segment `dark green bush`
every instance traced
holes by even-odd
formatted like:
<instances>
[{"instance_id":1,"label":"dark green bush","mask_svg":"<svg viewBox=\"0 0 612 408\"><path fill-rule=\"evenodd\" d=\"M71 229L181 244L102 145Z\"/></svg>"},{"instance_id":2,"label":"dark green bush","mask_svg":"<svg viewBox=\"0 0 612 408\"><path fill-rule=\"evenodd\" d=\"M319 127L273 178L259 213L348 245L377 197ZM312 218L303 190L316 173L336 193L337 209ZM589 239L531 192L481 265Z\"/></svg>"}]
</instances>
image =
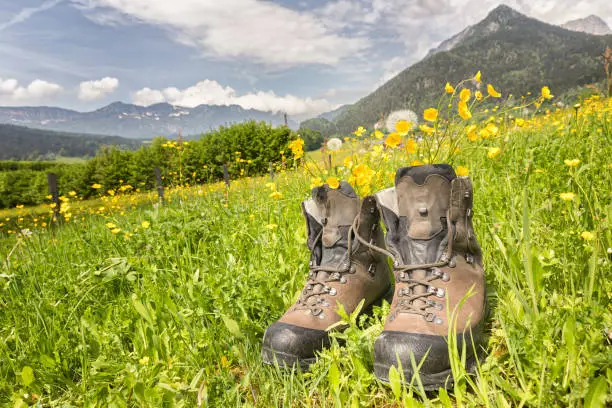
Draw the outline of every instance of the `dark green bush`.
<instances>
[{"instance_id":1,"label":"dark green bush","mask_svg":"<svg viewBox=\"0 0 612 408\"><path fill-rule=\"evenodd\" d=\"M84 163L74 164L58 164L46 162L0 162L0 209L20 205L35 205L45 202L48 192L47 173L52 172L58 175L60 195L75 191L86 198L99 193L91 185L100 183L102 191L115 190L126 184L142 191L155 189L154 167L160 167L166 186L189 185L220 180L223 176L223 164L227 165L231 178L264 174L269 170L269 163L279 163L282 159L281 152L286 151L288 142L297 136L287 127L275 128L264 122L251 121L220 128L202 136L197 140L178 142L157 138L149 145L134 151L121 150L115 147L103 149L93 158Z\"/></svg>"}]
</instances>

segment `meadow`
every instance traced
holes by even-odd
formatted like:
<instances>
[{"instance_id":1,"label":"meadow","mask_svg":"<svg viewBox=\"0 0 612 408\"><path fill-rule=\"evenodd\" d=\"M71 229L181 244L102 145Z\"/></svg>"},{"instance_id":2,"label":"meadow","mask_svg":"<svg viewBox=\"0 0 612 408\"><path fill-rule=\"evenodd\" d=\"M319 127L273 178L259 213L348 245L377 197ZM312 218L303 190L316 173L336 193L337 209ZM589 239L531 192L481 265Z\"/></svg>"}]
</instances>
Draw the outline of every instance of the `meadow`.
<instances>
[{"instance_id":1,"label":"meadow","mask_svg":"<svg viewBox=\"0 0 612 408\"><path fill-rule=\"evenodd\" d=\"M302 157L299 142L291 145L297 164L270 177L247 177L235 180L228 189L222 183L176 188L165 205L150 201L122 205L119 197L103 211L82 211L60 226L46 225L0 232L0 389L0 406L195 407L401 407L465 407L603 407L612 405L612 220L612 101L596 95L571 108L554 107L547 87L534 102L522 102L519 107L480 104L480 98L495 102L496 89L485 97L448 88L438 107L425 111L422 126L386 134L360 128L332 154L334 168L329 168L320 160L326 156ZM372 316L344 316L351 327L337 336L331 348L323 351L310 372L293 372L261 364L260 347L264 330L292 303L301 289L307 273L306 229L299 205L313 186L346 178L362 196L391 185L397 167L447 161L462 175L470 175L474 184L474 225L483 250L492 315L486 356L472 377L460 367L461 350L453 350L455 387L427 394L417 384L381 383L373 377L373 341L381 331L387 305L375 309ZM28 218L28 208L22 208L19 217ZM517 115L528 105L532 113ZM126 193L124 202L135 201Z\"/></svg>"}]
</instances>

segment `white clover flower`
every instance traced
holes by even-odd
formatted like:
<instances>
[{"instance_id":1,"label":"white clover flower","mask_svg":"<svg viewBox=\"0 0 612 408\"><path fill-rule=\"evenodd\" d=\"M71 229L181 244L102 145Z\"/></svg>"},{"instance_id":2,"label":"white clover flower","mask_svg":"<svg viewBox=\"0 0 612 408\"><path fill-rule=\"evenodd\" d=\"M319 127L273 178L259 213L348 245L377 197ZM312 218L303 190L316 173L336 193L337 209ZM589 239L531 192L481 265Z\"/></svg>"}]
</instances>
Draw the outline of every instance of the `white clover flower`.
<instances>
[{"instance_id":1,"label":"white clover flower","mask_svg":"<svg viewBox=\"0 0 612 408\"><path fill-rule=\"evenodd\" d=\"M386 129L390 132L395 132L396 127L396 123L402 120L407 122L411 124L413 129L417 128L418 122L418 115L414 112L410 110L406 109L392 112L389 114L385 122Z\"/></svg>"},{"instance_id":2,"label":"white clover flower","mask_svg":"<svg viewBox=\"0 0 612 408\"><path fill-rule=\"evenodd\" d=\"M328 140L327 144L327 148L331 151L337 151L341 148L343 143L342 142L339 138L332 138Z\"/></svg>"}]
</instances>

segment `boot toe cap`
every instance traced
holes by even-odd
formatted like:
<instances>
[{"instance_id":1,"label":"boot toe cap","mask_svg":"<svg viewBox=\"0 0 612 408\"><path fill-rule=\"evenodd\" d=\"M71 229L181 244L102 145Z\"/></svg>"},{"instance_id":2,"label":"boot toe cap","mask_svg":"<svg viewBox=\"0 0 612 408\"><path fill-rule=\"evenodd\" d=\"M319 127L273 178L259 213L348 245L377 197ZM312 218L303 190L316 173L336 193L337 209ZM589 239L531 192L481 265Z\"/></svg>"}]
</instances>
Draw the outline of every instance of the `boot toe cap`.
<instances>
[{"instance_id":1,"label":"boot toe cap","mask_svg":"<svg viewBox=\"0 0 612 408\"><path fill-rule=\"evenodd\" d=\"M266 331L264 335L262 350L262 356L265 363L272 364L277 360L279 365L290 366L299 365L303 368L306 368L315 361L315 353L325 347L329 346L330 342L328 331L312 329L280 322L274 322Z\"/></svg>"},{"instance_id":2,"label":"boot toe cap","mask_svg":"<svg viewBox=\"0 0 612 408\"><path fill-rule=\"evenodd\" d=\"M446 336L441 336L393 331L384 331L376 340L374 347L374 364L375 374L381 381L389 382L389 371L392 366L399 367L398 360L401 364L406 382L410 382L414 374L413 366L411 360L411 355L414 355L414 360L417 368L420 364L419 378L426 390L434 390L440 387L449 387L453 382L452 372L449 355L448 340ZM480 353L486 334L478 327L469 335L457 334L457 345L460 353L465 344L466 352L466 371L471 372L475 371L476 361L474 354L475 349Z\"/></svg>"},{"instance_id":3,"label":"boot toe cap","mask_svg":"<svg viewBox=\"0 0 612 408\"><path fill-rule=\"evenodd\" d=\"M374 352L375 368L382 374L378 377L384 380L388 378L388 371L392 365L398 367L398 358L405 373L412 373L411 353L413 355L417 367L424 358L425 361L420 370L420 374L430 374L442 372L450 367L447 342L445 337L439 336L393 331L384 331L377 339L374 346ZM410 377L405 379L409 381Z\"/></svg>"}]
</instances>

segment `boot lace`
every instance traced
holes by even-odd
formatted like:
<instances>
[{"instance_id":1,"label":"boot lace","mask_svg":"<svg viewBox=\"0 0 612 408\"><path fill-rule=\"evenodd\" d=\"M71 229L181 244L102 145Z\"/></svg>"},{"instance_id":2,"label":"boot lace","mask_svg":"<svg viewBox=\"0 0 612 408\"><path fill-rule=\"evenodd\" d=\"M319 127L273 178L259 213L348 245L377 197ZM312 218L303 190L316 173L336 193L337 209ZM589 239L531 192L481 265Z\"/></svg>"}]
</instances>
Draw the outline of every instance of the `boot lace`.
<instances>
[{"instance_id":1,"label":"boot lace","mask_svg":"<svg viewBox=\"0 0 612 408\"><path fill-rule=\"evenodd\" d=\"M407 265L402 263L398 256L387 250L372 244L364 239L355 231L355 236L359 242L372 250L376 251L389 257L393 260L393 269L396 282L407 283L407 286L399 289L397 295L403 298L397 302L397 311L400 312L420 315L430 322L443 323L431 310L432 308L438 310L442 309L442 305L430 299L431 295L442 299L445 295L444 288L436 288L431 283L438 279L445 281L451 280L449 274L442 271L438 268L449 265L453 265L451 259L453 251L452 243L453 243L452 237L453 231L450 219L447 214L448 245L446 251L438 262L423 264ZM424 272L425 278L416 278L412 276L417 271ZM426 291L422 293L416 293L415 289L420 286L425 287Z\"/></svg>"},{"instance_id":2,"label":"boot lace","mask_svg":"<svg viewBox=\"0 0 612 408\"><path fill-rule=\"evenodd\" d=\"M308 279L304 288L296 303L296 310L310 309L312 315L322 317L322 306L326 307L330 306L326 299L326 295L335 296L337 292L336 288L329 286L330 282L338 281L342 283L346 283L346 279L343 275L352 271L352 255L356 248L353 248L353 235L357 236L356 227L358 217L356 217L348 232L347 243L347 252L345 258L340 263L338 268L322 265L315 265L312 259L309 265L309 270ZM322 229L314 240L312 252L321 239L323 231ZM318 272L324 272L327 274L321 274Z\"/></svg>"}]
</instances>

